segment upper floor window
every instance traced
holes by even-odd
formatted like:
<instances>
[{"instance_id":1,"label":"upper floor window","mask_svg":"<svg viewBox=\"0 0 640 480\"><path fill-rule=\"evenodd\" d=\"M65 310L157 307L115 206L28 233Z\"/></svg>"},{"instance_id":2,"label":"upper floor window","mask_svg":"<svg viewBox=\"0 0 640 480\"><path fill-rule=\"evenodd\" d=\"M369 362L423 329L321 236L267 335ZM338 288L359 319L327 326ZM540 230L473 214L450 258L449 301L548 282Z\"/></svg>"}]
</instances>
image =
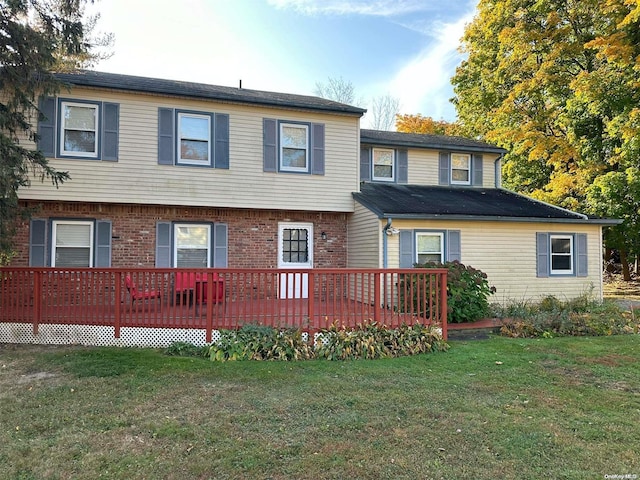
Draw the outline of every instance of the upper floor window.
<instances>
[{"instance_id":1,"label":"upper floor window","mask_svg":"<svg viewBox=\"0 0 640 480\"><path fill-rule=\"evenodd\" d=\"M205 115L186 113L178 113L178 163L197 165L210 165L211 125L211 119L210 115Z\"/></svg>"},{"instance_id":2,"label":"upper floor window","mask_svg":"<svg viewBox=\"0 0 640 480\"><path fill-rule=\"evenodd\" d=\"M309 126L301 124L296 124L280 123L280 171L305 172L309 172Z\"/></svg>"},{"instance_id":3,"label":"upper floor window","mask_svg":"<svg viewBox=\"0 0 640 480\"><path fill-rule=\"evenodd\" d=\"M483 155L478 153L457 153L443 151L439 153L438 176L438 185L483 186L484 182L483 165Z\"/></svg>"},{"instance_id":4,"label":"upper floor window","mask_svg":"<svg viewBox=\"0 0 640 480\"><path fill-rule=\"evenodd\" d=\"M444 259L444 237L443 233L437 232L416 232L416 261L421 264L429 262L437 262L442 263Z\"/></svg>"},{"instance_id":5,"label":"upper floor window","mask_svg":"<svg viewBox=\"0 0 640 480\"><path fill-rule=\"evenodd\" d=\"M471 184L471 156L468 154L463 154L451 153L451 183L456 184L467 185Z\"/></svg>"},{"instance_id":6,"label":"upper floor window","mask_svg":"<svg viewBox=\"0 0 640 480\"><path fill-rule=\"evenodd\" d=\"M572 275L574 270L573 265L573 259L574 255L573 250L573 235L550 235L551 274L559 274Z\"/></svg>"},{"instance_id":7,"label":"upper floor window","mask_svg":"<svg viewBox=\"0 0 640 480\"><path fill-rule=\"evenodd\" d=\"M165 165L180 165L206 167L224 169L229 169L229 114L198 112L159 107L158 112L158 164Z\"/></svg>"},{"instance_id":8,"label":"upper floor window","mask_svg":"<svg viewBox=\"0 0 640 480\"><path fill-rule=\"evenodd\" d=\"M63 101L61 106L60 149L62 155L89 157L98 157L98 142L99 104L79 103Z\"/></svg>"},{"instance_id":9,"label":"upper floor window","mask_svg":"<svg viewBox=\"0 0 640 480\"><path fill-rule=\"evenodd\" d=\"M373 173L372 180L394 181L395 174L394 169L394 150L390 149L385 149L373 148Z\"/></svg>"},{"instance_id":10,"label":"upper floor window","mask_svg":"<svg viewBox=\"0 0 640 480\"><path fill-rule=\"evenodd\" d=\"M52 221L52 245L51 266L56 267L93 267L93 251L94 221L60 221Z\"/></svg>"}]
</instances>

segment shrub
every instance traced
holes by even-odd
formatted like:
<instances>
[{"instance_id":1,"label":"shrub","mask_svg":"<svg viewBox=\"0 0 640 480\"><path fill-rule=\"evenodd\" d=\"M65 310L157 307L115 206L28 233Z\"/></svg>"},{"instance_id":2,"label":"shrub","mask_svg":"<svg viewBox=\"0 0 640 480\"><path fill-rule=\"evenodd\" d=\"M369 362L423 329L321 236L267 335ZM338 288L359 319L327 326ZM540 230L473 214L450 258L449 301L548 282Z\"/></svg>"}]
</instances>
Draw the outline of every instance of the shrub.
<instances>
[{"instance_id":1,"label":"shrub","mask_svg":"<svg viewBox=\"0 0 640 480\"><path fill-rule=\"evenodd\" d=\"M505 319L501 331L502 335L513 337L544 337L567 336L598 336L631 333L637 333L640 326L635 318L625 315L614 302L603 302L592 300L587 294L582 296L563 302L552 296L546 297L536 304L530 303L524 309L521 304L516 308L509 306L502 308L496 307L496 315Z\"/></svg>"},{"instance_id":2,"label":"shrub","mask_svg":"<svg viewBox=\"0 0 640 480\"><path fill-rule=\"evenodd\" d=\"M445 350L449 347L442 339L439 329L416 324L411 326L403 325L395 329L390 329L375 322L362 324L353 329L333 326L320 332L316 345L315 357L333 360L374 359L398 357Z\"/></svg>"},{"instance_id":3,"label":"shrub","mask_svg":"<svg viewBox=\"0 0 640 480\"><path fill-rule=\"evenodd\" d=\"M453 323L472 322L487 317L490 311L488 297L497 291L494 287L489 285L486 274L479 270L456 261L443 263L431 262L420 264L415 264L416 268L447 268L447 314L448 322ZM400 303L404 304L404 292L408 291L419 292L415 285L418 276L407 275L400 282ZM429 314L428 306L421 306L416 293L414 293L413 304L414 310L423 314L422 310L427 310L425 313ZM407 281L414 283L414 288L409 289L404 287Z\"/></svg>"},{"instance_id":4,"label":"shrub","mask_svg":"<svg viewBox=\"0 0 640 480\"><path fill-rule=\"evenodd\" d=\"M272 327L255 325L246 325L238 330L220 330L221 337L219 341L211 345L208 352L211 361L256 360L299 360L311 358L313 354L313 350L305 340L300 330L292 328L284 329L277 329Z\"/></svg>"}]
</instances>

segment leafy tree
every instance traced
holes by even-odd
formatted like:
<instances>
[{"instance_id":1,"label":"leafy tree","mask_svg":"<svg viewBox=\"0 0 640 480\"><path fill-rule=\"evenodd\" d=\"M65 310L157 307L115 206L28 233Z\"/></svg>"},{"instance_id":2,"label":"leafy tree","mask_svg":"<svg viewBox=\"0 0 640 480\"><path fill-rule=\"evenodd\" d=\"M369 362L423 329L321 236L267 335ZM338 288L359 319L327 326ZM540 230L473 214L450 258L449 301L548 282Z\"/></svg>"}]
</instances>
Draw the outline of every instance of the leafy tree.
<instances>
[{"instance_id":1,"label":"leafy tree","mask_svg":"<svg viewBox=\"0 0 640 480\"><path fill-rule=\"evenodd\" d=\"M633 0L480 0L477 15L465 31L462 48L469 56L458 68L452 80L459 119L467 130L510 151L504 162L504 185L551 203L587 213L604 212L614 201L616 189L601 187L613 178L598 179L612 172L624 172L640 163L640 1ZM624 241L627 251L631 246L630 241ZM599 188L598 192L590 195L591 190Z\"/></svg>"},{"instance_id":2,"label":"leafy tree","mask_svg":"<svg viewBox=\"0 0 640 480\"><path fill-rule=\"evenodd\" d=\"M85 2L81 0L1 0L0 5L0 88L3 94L0 100L0 262L9 260L17 222L29 216L30 211L20 204L18 198L18 189L28 187L32 178L48 179L57 186L70 178L67 172L60 172L50 166L42 153L33 149L32 144L38 139L33 124L40 113L38 109L38 96L55 94L62 87L51 72L62 69L71 69L89 64L101 56L90 52L95 45L109 45L111 36L104 36L91 40L90 33L97 17L88 20L88 29L82 22Z\"/></svg>"},{"instance_id":3,"label":"leafy tree","mask_svg":"<svg viewBox=\"0 0 640 480\"><path fill-rule=\"evenodd\" d=\"M398 114L396 117L396 130L399 132L438 135L464 136L461 126L456 122L451 123L444 120L437 120L427 116L407 114Z\"/></svg>"}]
</instances>

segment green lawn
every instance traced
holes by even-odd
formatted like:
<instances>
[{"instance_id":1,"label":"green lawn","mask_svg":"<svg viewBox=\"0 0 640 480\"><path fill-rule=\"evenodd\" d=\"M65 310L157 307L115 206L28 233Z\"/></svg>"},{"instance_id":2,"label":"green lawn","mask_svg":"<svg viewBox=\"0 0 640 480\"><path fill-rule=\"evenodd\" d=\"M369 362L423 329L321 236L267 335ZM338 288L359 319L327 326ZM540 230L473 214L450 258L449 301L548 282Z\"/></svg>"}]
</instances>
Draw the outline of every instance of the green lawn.
<instances>
[{"instance_id":1,"label":"green lawn","mask_svg":"<svg viewBox=\"0 0 640 480\"><path fill-rule=\"evenodd\" d=\"M640 475L640 335L608 337L525 340L501 338L471 342L452 342L449 352L396 359L370 361L245 362L214 363L198 358L166 357L158 350L0 345L0 479L190 479L194 478L275 479L603 479L607 475Z\"/></svg>"}]
</instances>

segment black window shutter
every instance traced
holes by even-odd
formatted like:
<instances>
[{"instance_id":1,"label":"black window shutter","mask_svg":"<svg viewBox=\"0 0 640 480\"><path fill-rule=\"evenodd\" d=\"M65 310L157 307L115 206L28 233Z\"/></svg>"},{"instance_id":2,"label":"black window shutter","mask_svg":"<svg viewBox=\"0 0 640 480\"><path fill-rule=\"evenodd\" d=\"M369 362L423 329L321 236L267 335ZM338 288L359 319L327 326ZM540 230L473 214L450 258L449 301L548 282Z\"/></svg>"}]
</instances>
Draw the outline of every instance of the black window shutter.
<instances>
[{"instance_id":1,"label":"black window shutter","mask_svg":"<svg viewBox=\"0 0 640 480\"><path fill-rule=\"evenodd\" d=\"M588 276L588 271L587 234L576 234L576 259L577 257L576 275L579 277L584 277Z\"/></svg>"},{"instance_id":2,"label":"black window shutter","mask_svg":"<svg viewBox=\"0 0 640 480\"><path fill-rule=\"evenodd\" d=\"M315 123L311 125L311 173L315 175L324 175L325 171L325 125Z\"/></svg>"},{"instance_id":3,"label":"black window shutter","mask_svg":"<svg viewBox=\"0 0 640 480\"><path fill-rule=\"evenodd\" d=\"M94 267L111 267L111 245L112 233L111 235L112 225L111 221L101 220L96 222L96 243Z\"/></svg>"},{"instance_id":4,"label":"black window shutter","mask_svg":"<svg viewBox=\"0 0 640 480\"><path fill-rule=\"evenodd\" d=\"M439 185L450 185L450 156L448 152L440 152L439 157Z\"/></svg>"},{"instance_id":5,"label":"black window shutter","mask_svg":"<svg viewBox=\"0 0 640 480\"><path fill-rule=\"evenodd\" d=\"M536 249L537 263L536 261L537 269L537 277L544 278L549 276L550 263L549 254L549 233L542 233L538 232L536 235Z\"/></svg>"},{"instance_id":6,"label":"black window shutter","mask_svg":"<svg viewBox=\"0 0 640 480\"><path fill-rule=\"evenodd\" d=\"M480 154L472 154L472 186L483 186L483 156Z\"/></svg>"},{"instance_id":7,"label":"black window shutter","mask_svg":"<svg viewBox=\"0 0 640 480\"><path fill-rule=\"evenodd\" d=\"M216 223L214 226L213 251L213 267L227 268L228 264L228 228L226 224Z\"/></svg>"},{"instance_id":8,"label":"black window shutter","mask_svg":"<svg viewBox=\"0 0 640 480\"><path fill-rule=\"evenodd\" d=\"M450 262L456 261L461 262L461 232L458 230L447 230L447 251L446 260Z\"/></svg>"},{"instance_id":9,"label":"black window shutter","mask_svg":"<svg viewBox=\"0 0 640 480\"><path fill-rule=\"evenodd\" d=\"M405 149L401 149L397 151L397 169L396 182L400 184L408 184L408 151Z\"/></svg>"},{"instance_id":10,"label":"black window shutter","mask_svg":"<svg viewBox=\"0 0 640 480\"><path fill-rule=\"evenodd\" d=\"M45 157L55 157L56 147L56 130L55 126L56 120L56 102L54 97L40 97L39 102L39 109L40 111L37 132L39 137L37 147L42 152Z\"/></svg>"},{"instance_id":11,"label":"black window shutter","mask_svg":"<svg viewBox=\"0 0 640 480\"><path fill-rule=\"evenodd\" d=\"M213 166L216 168L225 169L229 168L229 114L215 114L215 119L214 123L215 127L214 137L214 162Z\"/></svg>"},{"instance_id":12,"label":"black window shutter","mask_svg":"<svg viewBox=\"0 0 640 480\"><path fill-rule=\"evenodd\" d=\"M33 219L30 221L29 242L29 266L36 267L43 267L47 266L47 221L43 219Z\"/></svg>"},{"instance_id":13,"label":"black window shutter","mask_svg":"<svg viewBox=\"0 0 640 480\"><path fill-rule=\"evenodd\" d=\"M362 147L360 154L360 181L371 181L371 149L367 147Z\"/></svg>"},{"instance_id":14,"label":"black window shutter","mask_svg":"<svg viewBox=\"0 0 640 480\"><path fill-rule=\"evenodd\" d=\"M113 103L103 103L102 120L102 161L118 161L119 125L119 104Z\"/></svg>"},{"instance_id":15,"label":"black window shutter","mask_svg":"<svg viewBox=\"0 0 640 480\"><path fill-rule=\"evenodd\" d=\"M158 164L167 165L173 165L176 148L174 140L175 131L174 128L174 110L170 108L158 108Z\"/></svg>"},{"instance_id":16,"label":"black window shutter","mask_svg":"<svg viewBox=\"0 0 640 480\"><path fill-rule=\"evenodd\" d=\"M268 172L277 172L277 162L278 158L277 151L277 120L265 118L263 121L263 171Z\"/></svg>"},{"instance_id":17,"label":"black window shutter","mask_svg":"<svg viewBox=\"0 0 640 480\"><path fill-rule=\"evenodd\" d=\"M399 234L399 268L412 268L414 265L414 261L413 230L401 230Z\"/></svg>"},{"instance_id":18,"label":"black window shutter","mask_svg":"<svg viewBox=\"0 0 640 480\"><path fill-rule=\"evenodd\" d=\"M157 222L156 227L156 251L155 266L159 268L167 268L172 266L171 260L172 254L171 242L172 226L171 222Z\"/></svg>"}]
</instances>

